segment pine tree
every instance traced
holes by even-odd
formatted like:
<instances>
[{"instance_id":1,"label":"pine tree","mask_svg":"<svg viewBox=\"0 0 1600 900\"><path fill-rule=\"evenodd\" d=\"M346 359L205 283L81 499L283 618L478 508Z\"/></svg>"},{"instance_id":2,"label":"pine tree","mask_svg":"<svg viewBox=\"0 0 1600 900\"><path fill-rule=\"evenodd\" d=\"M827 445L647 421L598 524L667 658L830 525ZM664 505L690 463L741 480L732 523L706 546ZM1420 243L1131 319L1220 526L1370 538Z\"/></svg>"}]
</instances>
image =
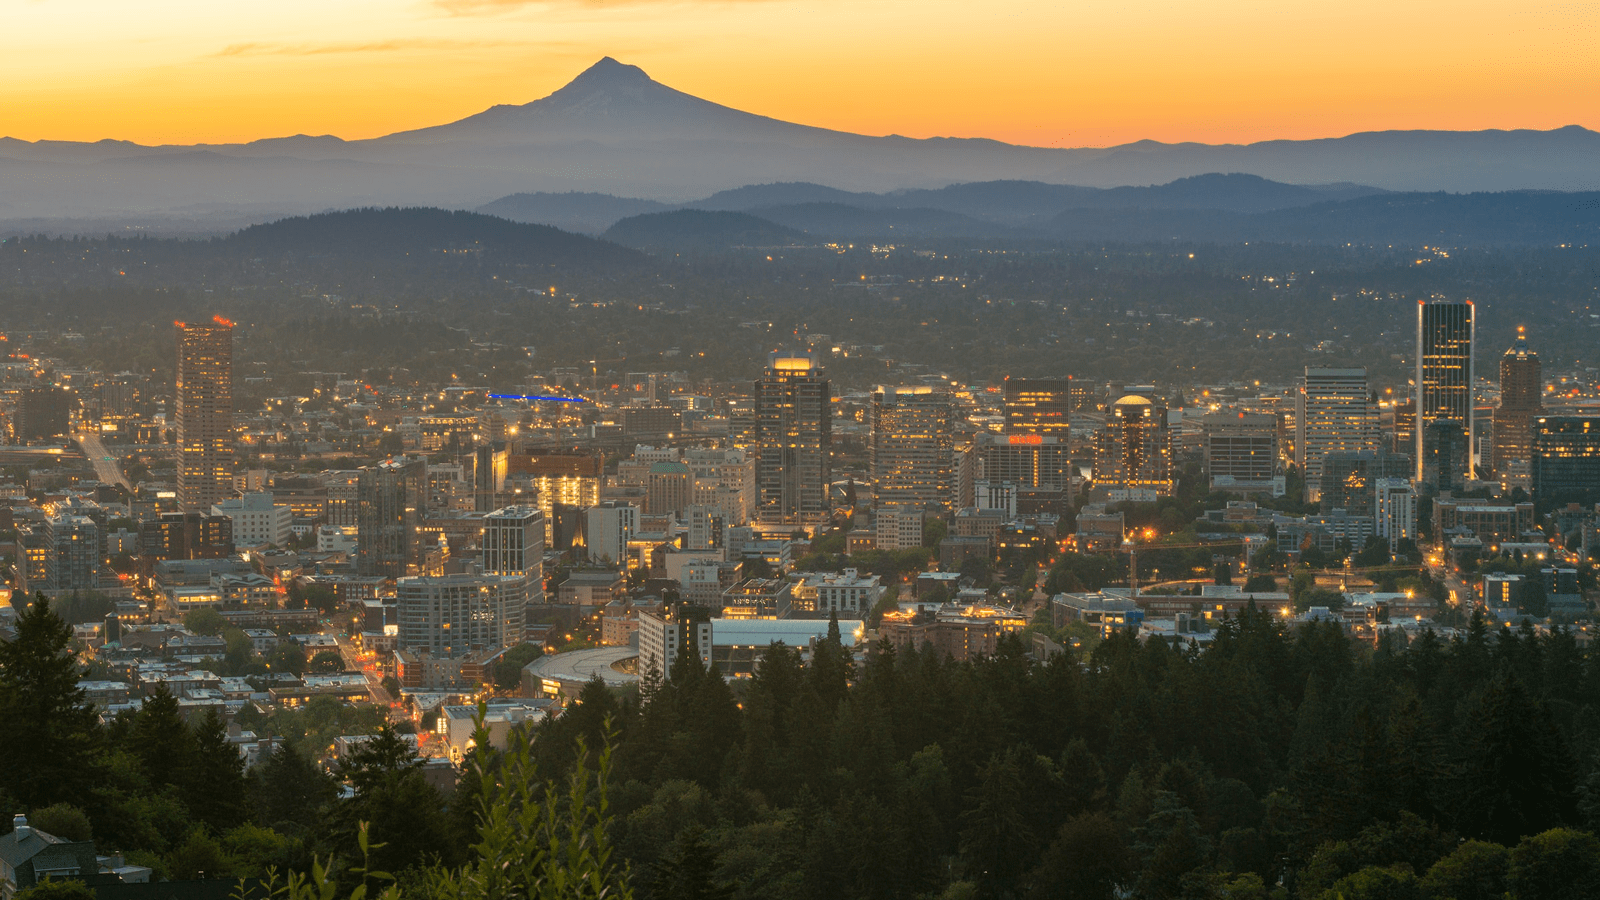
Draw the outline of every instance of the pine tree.
<instances>
[{"instance_id":1,"label":"pine tree","mask_svg":"<svg viewBox=\"0 0 1600 900\"><path fill-rule=\"evenodd\" d=\"M0 642L0 768L7 793L23 808L38 808L62 801L90 809L89 802L103 764L103 742L96 712L78 685L82 670L70 649L71 627L51 611L49 601L42 595L15 620L16 639L10 643Z\"/></svg>"},{"instance_id":2,"label":"pine tree","mask_svg":"<svg viewBox=\"0 0 1600 900\"><path fill-rule=\"evenodd\" d=\"M180 714L177 701L163 685L159 685L146 699L134 717L126 748L134 755L152 786L157 788L179 784L185 777L194 755L194 739Z\"/></svg>"},{"instance_id":3,"label":"pine tree","mask_svg":"<svg viewBox=\"0 0 1600 900\"><path fill-rule=\"evenodd\" d=\"M243 761L237 749L228 742L226 730L220 718L213 709L193 728L193 754L191 764L183 774L184 802L195 818L219 834L236 825L243 819L246 784Z\"/></svg>"}]
</instances>

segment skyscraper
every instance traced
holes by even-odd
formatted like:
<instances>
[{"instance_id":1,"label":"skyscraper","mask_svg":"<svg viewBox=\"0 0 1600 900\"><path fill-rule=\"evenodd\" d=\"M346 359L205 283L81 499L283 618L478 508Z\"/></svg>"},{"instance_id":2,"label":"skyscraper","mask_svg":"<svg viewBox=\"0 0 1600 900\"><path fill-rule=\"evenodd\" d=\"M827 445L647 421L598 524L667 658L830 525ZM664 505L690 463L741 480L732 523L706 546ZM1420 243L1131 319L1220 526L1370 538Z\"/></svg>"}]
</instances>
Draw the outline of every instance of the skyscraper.
<instances>
[{"instance_id":1,"label":"skyscraper","mask_svg":"<svg viewBox=\"0 0 1600 900\"><path fill-rule=\"evenodd\" d=\"M1571 502L1586 506L1600 502L1600 417L1582 416L1540 416L1532 422L1531 478L1534 501L1541 513Z\"/></svg>"},{"instance_id":2,"label":"skyscraper","mask_svg":"<svg viewBox=\"0 0 1600 900\"><path fill-rule=\"evenodd\" d=\"M874 392L871 410L870 471L879 506L903 506L921 509L930 506L949 508L954 500L954 453L951 405L948 396L926 387L880 387Z\"/></svg>"},{"instance_id":3,"label":"skyscraper","mask_svg":"<svg viewBox=\"0 0 1600 900\"><path fill-rule=\"evenodd\" d=\"M757 464L757 524L764 532L781 532L798 528L813 528L829 520L828 491L831 479L831 385L821 372L816 356L810 353L788 355L772 353L766 373L755 382L755 448Z\"/></svg>"},{"instance_id":4,"label":"skyscraper","mask_svg":"<svg viewBox=\"0 0 1600 900\"><path fill-rule=\"evenodd\" d=\"M1320 501L1324 457L1332 453L1353 454L1380 450L1381 438L1376 407L1370 399L1366 368L1334 368L1306 367L1299 392L1296 411L1296 461L1305 485L1306 500Z\"/></svg>"},{"instance_id":5,"label":"skyscraper","mask_svg":"<svg viewBox=\"0 0 1600 900\"><path fill-rule=\"evenodd\" d=\"M1475 332L1474 306L1472 302L1419 301L1418 310L1416 390L1417 405L1415 466L1417 479L1422 481L1425 456L1424 435L1429 426L1439 421L1458 422L1470 448L1474 434L1473 385L1474 381L1473 352ZM1469 452L1467 463L1469 472L1455 473L1454 478L1469 476L1472 463Z\"/></svg>"},{"instance_id":6,"label":"skyscraper","mask_svg":"<svg viewBox=\"0 0 1600 900\"><path fill-rule=\"evenodd\" d=\"M542 565L545 542L545 525L543 512L535 506L509 506L489 513L483 518L484 534L481 542L483 571L498 575L522 575L536 582L542 581Z\"/></svg>"},{"instance_id":7,"label":"skyscraper","mask_svg":"<svg viewBox=\"0 0 1600 900\"><path fill-rule=\"evenodd\" d=\"M233 494L235 444L232 396L232 322L217 315L212 323L192 325L177 321L176 416L178 450L177 487L178 501L184 510L205 511Z\"/></svg>"},{"instance_id":8,"label":"skyscraper","mask_svg":"<svg viewBox=\"0 0 1600 900\"><path fill-rule=\"evenodd\" d=\"M1006 433L1057 436L1066 441L1070 430L1069 416L1073 406L1073 383L1071 377L1058 379L1019 378L1008 376L1004 383L1003 403Z\"/></svg>"},{"instance_id":9,"label":"skyscraper","mask_svg":"<svg viewBox=\"0 0 1600 900\"><path fill-rule=\"evenodd\" d=\"M1498 478L1509 487L1511 479L1527 487L1529 465L1531 457L1533 421L1544 414L1542 403L1542 369L1538 354L1527 347L1524 330L1520 326L1515 344L1505 352L1500 361L1500 403L1493 414L1493 443L1492 466Z\"/></svg>"},{"instance_id":10,"label":"skyscraper","mask_svg":"<svg viewBox=\"0 0 1600 900\"><path fill-rule=\"evenodd\" d=\"M1094 480L1097 487L1167 496L1172 495L1174 484L1171 460L1171 438L1167 423L1167 409L1142 396L1128 394L1112 405L1106 424L1096 436L1094 459Z\"/></svg>"},{"instance_id":11,"label":"skyscraper","mask_svg":"<svg viewBox=\"0 0 1600 900\"><path fill-rule=\"evenodd\" d=\"M409 460L399 457L361 469L357 487L357 516L358 542L356 563L358 574L395 579L418 574L423 568L420 528L427 497L426 460Z\"/></svg>"}]
</instances>

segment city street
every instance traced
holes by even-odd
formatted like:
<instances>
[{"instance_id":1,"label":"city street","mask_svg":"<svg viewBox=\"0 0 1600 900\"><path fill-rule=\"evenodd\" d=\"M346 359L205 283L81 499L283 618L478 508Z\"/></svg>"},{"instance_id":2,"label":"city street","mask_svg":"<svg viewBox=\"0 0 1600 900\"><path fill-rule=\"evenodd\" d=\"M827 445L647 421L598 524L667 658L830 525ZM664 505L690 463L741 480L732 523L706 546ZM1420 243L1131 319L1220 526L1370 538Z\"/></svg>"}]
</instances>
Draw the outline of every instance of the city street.
<instances>
[{"instance_id":1,"label":"city street","mask_svg":"<svg viewBox=\"0 0 1600 900\"><path fill-rule=\"evenodd\" d=\"M80 432L74 437L86 457L93 466L97 477L102 483L119 485L131 493L134 486L128 481L116 459L108 454L98 435L88 432Z\"/></svg>"}]
</instances>

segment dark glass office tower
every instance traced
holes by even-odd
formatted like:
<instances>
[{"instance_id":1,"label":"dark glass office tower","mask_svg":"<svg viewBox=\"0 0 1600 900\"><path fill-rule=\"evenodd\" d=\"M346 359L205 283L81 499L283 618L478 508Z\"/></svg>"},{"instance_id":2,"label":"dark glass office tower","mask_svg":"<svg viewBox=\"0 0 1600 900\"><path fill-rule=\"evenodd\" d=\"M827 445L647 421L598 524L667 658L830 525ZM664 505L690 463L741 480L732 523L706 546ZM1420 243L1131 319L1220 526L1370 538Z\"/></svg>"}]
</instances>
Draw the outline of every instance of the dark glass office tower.
<instances>
[{"instance_id":1,"label":"dark glass office tower","mask_svg":"<svg viewBox=\"0 0 1600 900\"><path fill-rule=\"evenodd\" d=\"M1473 354L1475 330L1474 304L1470 302L1421 301L1418 307L1416 392L1417 399L1416 444L1415 456L1417 480L1423 478L1422 468L1425 457L1424 434L1430 425L1442 421L1458 422L1470 448L1474 434L1473 409ZM1472 465L1469 453L1467 464L1469 471Z\"/></svg>"}]
</instances>

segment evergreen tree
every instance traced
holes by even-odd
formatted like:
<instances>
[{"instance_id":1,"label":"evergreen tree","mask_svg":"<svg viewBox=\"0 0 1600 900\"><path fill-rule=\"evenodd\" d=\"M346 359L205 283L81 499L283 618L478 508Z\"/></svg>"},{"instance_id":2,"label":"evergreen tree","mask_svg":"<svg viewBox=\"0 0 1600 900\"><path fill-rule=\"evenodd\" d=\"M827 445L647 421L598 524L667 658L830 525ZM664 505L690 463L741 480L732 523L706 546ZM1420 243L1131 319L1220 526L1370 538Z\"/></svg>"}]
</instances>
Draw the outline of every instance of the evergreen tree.
<instances>
[{"instance_id":1,"label":"evergreen tree","mask_svg":"<svg viewBox=\"0 0 1600 900\"><path fill-rule=\"evenodd\" d=\"M247 788L243 761L237 749L228 742L226 728L213 709L194 728L192 742L193 753L189 767L183 774L184 802L196 819L211 828L218 835L238 824L244 817Z\"/></svg>"},{"instance_id":2,"label":"evergreen tree","mask_svg":"<svg viewBox=\"0 0 1600 900\"><path fill-rule=\"evenodd\" d=\"M43 807L62 801L89 809L91 798L100 779L103 745L97 714L78 685L82 670L71 650L71 627L52 612L49 601L42 594L15 620L16 640L0 643L0 772L4 772L4 791L23 808Z\"/></svg>"},{"instance_id":3,"label":"evergreen tree","mask_svg":"<svg viewBox=\"0 0 1600 900\"><path fill-rule=\"evenodd\" d=\"M255 771L254 790L257 820L263 825L288 834L303 833L317 823L325 807L331 804L336 794L335 784L308 755L302 754L291 740L285 740Z\"/></svg>"},{"instance_id":4,"label":"evergreen tree","mask_svg":"<svg viewBox=\"0 0 1600 900\"><path fill-rule=\"evenodd\" d=\"M152 785L158 787L177 785L186 777L194 756L194 740L179 711L177 700L162 684L147 696L139 710L133 716L126 746L133 754Z\"/></svg>"}]
</instances>

